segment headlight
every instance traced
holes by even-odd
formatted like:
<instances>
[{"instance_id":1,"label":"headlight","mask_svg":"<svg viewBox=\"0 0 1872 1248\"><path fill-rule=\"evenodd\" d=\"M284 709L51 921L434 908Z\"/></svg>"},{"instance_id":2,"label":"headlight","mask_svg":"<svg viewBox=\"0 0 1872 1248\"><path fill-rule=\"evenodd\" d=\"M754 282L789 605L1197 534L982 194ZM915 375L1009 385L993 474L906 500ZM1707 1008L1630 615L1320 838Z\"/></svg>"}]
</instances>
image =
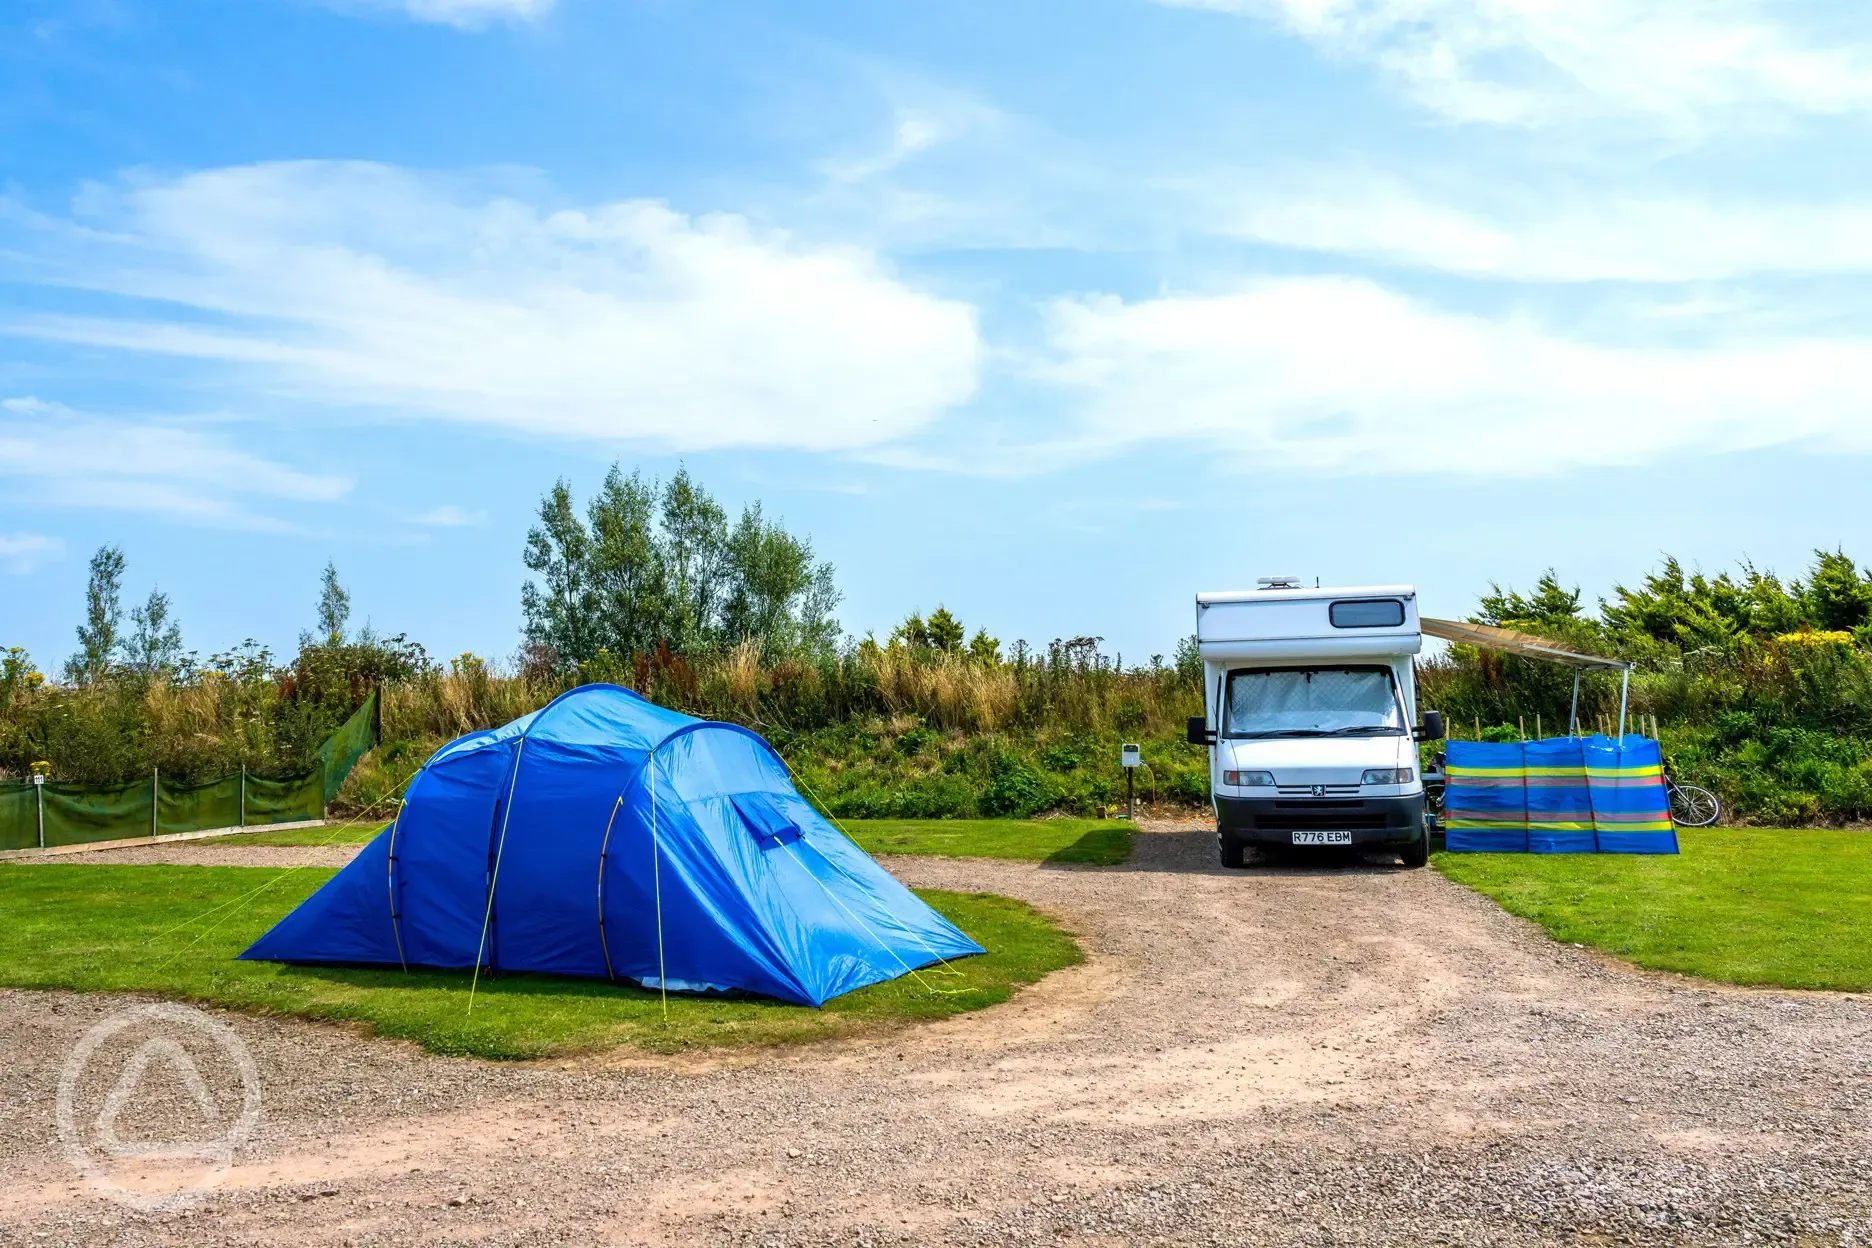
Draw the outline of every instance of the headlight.
<instances>
[{"instance_id":1,"label":"headlight","mask_svg":"<svg viewBox=\"0 0 1872 1248\"><path fill-rule=\"evenodd\" d=\"M1275 782L1271 773L1264 771L1224 771L1223 776L1224 785L1246 787L1260 787L1273 786Z\"/></svg>"},{"instance_id":2,"label":"headlight","mask_svg":"<svg viewBox=\"0 0 1872 1248\"><path fill-rule=\"evenodd\" d=\"M1369 785L1400 785L1412 783L1414 776L1414 768L1389 768L1369 769L1363 772L1360 784Z\"/></svg>"}]
</instances>

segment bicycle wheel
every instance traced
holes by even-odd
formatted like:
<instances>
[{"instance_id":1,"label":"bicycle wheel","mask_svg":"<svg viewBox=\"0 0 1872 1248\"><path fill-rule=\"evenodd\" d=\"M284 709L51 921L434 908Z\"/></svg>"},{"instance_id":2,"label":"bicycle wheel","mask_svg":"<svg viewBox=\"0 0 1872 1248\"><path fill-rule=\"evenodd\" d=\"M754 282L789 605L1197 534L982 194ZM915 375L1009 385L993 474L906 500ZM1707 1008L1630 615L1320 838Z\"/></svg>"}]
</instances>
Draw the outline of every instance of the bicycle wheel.
<instances>
[{"instance_id":1,"label":"bicycle wheel","mask_svg":"<svg viewBox=\"0 0 1872 1248\"><path fill-rule=\"evenodd\" d=\"M1444 826L1445 811L1444 807L1445 789L1444 784L1427 782L1425 786L1424 812L1427 826L1441 833Z\"/></svg>"},{"instance_id":2,"label":"bicycle wheel","mask_svg":"<svg viewBox=\"0 0 1872 1248\"><path fill-rule=\"evenodd\" d=\"M1707 789L1691 785L1673 785L1669 792L1671 818L1675 824L1688 827L1701 827L1713 824L1720 817L1721 809L1718 798Z\"/></svg>"}]
</instances>

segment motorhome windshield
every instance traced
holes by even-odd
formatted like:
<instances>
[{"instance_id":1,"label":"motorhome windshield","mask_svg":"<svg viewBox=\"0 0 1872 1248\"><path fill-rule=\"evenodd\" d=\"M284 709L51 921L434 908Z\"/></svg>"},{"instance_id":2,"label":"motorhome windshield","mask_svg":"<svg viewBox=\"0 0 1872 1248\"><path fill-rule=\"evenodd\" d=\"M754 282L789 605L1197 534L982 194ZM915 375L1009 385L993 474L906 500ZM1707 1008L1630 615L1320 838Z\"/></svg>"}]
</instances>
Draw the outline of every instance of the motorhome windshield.
<instances>
[{"instance_id":1,"label":"motorhome windshield","mask_svg":"<svg viewBox=\"0 0 1872 1248\"><path fill-rule=\"evenodd\" d=\"M1403 735L1403 716L1390 671L1380 667L1316 667L1312 668L1234 671L1228 677L1224 736L1240 738L1259 737Z\"/></svg>"}]
</instances>

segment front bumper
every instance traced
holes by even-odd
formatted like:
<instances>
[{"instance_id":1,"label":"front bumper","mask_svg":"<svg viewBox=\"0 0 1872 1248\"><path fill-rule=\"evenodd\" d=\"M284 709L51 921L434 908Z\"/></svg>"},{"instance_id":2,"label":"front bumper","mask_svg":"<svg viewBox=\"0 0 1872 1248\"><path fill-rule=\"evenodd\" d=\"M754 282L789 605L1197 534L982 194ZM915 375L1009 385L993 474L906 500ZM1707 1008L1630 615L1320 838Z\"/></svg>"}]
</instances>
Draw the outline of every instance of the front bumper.
<instances>
[{"instance_id":1,"label":"front bumper","mask_svg":"<svg viewBox=\"0 0 1872 1248\"><path fill-rule=\"evenodd\" d=\"M1412 845L1425 831L1422 793L1403 796L1335 799L1217 797L1218 835L1221 841L1250 845L1291 845L1294 831L1349 831L1353 847Z\"/></svg>"}]
</instances>

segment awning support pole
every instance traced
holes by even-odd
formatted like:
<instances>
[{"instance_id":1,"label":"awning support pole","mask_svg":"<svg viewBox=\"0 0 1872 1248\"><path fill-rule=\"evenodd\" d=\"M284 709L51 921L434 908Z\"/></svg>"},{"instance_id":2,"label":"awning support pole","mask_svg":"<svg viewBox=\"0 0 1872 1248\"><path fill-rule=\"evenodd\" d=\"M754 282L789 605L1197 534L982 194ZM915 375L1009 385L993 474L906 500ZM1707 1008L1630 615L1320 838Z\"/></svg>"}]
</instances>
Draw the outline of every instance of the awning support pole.
<instances>
[{"instance_id":1,"label":"awning support pole","mask_svg":"<svg viewBox=\"0 0 1872 1248\"><path fill-rule=\"evenodd\" d=\"M1629 698L1630 668L1626 667L1623 676L1621 694L1621 706L1619 718L1619 738L1621 745L1626 731Z\"/></svg>"},{"instance_id":2,"label":"awning support pole","mask_svg":"<svg viewBox=\"0 0 1872 1248\"><path fill-rule=\"evenodd\" d=\"M1576 668L1572 696L1572 702L1569 725L1569 735L1578 736L1578 714L1582 672Z\"/></svg>"}]
</instances>

